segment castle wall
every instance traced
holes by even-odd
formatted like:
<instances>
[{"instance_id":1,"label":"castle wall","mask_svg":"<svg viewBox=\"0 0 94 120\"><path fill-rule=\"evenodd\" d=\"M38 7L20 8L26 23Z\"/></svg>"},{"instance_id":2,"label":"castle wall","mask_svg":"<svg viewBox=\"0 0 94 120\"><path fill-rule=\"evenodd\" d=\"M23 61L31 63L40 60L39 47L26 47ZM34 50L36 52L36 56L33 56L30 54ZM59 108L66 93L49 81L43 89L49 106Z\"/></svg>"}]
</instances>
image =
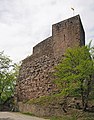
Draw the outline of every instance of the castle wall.
<instances>
[{"instance_id":1,"label":"castle wall","mask_svg":"<svg viewBox=\"0 0 94 120\"><path fill-rule=\"evenodd\" d=\"M43 55L52 56L53 52L53 41L52 36L44 40L38 44L34 47L33 48L33 54L38 56L37 57L37 58Z\"/></svg>"},{"instance_id":2,"label":"castle wall","mask_svg":"<svg viewBox=\"0 0 94 120\"><path fill-rule=\"evenodd\" d=\"M54 59L52 59L49 57L44 55L31 61L25 62L27 61L23 62L23 63L20 70L19 76L18 91L18 99L19 101L23 101L28 99L35 98L46 95L51 94L53 90L54 92L56 91L55 86L52 82L53 77L52 72L54 64Z\"/></svg>"},{"instance_id":3,"label":"castle wall","mask_svg":"<svg viewBox=\"0 0 94 120\"><path fill-rule=\"evenodd\" d=\"M48 95L53 93L58 92L58 91L55 84L53 83L54 77L53 75L54 67L59 61L63 55L65 51L68 47L72 47L76 45L84 45L85 41L85 36L84 32L79 15L73 17L59 23L53 25L52 28L52 36L43 41L35 46L33 49L33 54L22 61L21 69L20 70L17 85L17 95L18 101L24 101L29 99L36 98L42 96Z\"/></svg>"},{"instance_id":4,"label":"castle wall","mask_svg":"<svg viewBox=\"0 0 94 120\"><path fill-rule=\"evenodd\" d=\"M78 16L74 17L71 18L58 23L53 25L52 27L52 31L54 46L53 48L54 54L56 57L59 57L63 55L68 47L72 47L80 45L84 45L85 43L85 36L83 28L81 22L79 14Z\"/></svg>"}]
</instances>

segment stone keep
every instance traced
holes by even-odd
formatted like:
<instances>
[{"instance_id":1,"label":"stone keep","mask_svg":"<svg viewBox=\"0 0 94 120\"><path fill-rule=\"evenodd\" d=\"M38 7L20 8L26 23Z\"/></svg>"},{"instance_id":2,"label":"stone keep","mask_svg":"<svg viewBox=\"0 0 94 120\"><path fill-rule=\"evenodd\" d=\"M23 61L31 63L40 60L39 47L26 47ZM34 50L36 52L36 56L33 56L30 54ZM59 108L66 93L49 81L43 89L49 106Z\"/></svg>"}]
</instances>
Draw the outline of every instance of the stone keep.
<instances>
[{"instance_id":1,"label":"stone keep","mask_svg":"<svg viewBox=\"0 0 94 120\"><path fill-rule=\"evenodd\" d=\"M55 24L53 25L52 26L52 36L44 40L38 44L34 47L33 48L33 54L22 61L22 64L19 73L16 89L17 100L18 102L28 100L33 98L37 98L37 97L49 95L57 92L57 89L53 82L54 76L53 77L54 66L58 64L62 58L65 52L68 47L80 46L85 45L85 35L84 30L82 25L81 20L79 15L73 17Z\"/></svg>"}]
</instances>

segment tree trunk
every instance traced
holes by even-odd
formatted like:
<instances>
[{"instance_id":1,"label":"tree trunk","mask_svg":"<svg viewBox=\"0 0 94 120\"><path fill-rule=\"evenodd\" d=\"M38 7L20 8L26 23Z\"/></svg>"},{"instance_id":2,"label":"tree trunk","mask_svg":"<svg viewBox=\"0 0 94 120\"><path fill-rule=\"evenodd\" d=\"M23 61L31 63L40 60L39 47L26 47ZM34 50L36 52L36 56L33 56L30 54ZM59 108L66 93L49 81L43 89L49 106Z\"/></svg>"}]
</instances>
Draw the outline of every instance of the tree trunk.
<instances>
[{"instance_id":1,"label":"tree trunk","mask_svg":"<svg viewBox=\"0 0 94 120\"><path fill-rule=\"evenodd\" d=\"M90 80L89 78L87 85L87 89L86 94L84 107L84 110L85 112L88 106L89 95L91 88L91 82L92 76L90 76Z\"/></svg>"},{"instance_id":2,"label":"tree trunk","mask_svg":"<svg viewBox=\"0 0 94 120\"><path fill-rule=\"evenodd\" d=\"M81 95L82 105L82 109L84 109L85 102L84 93L83 84L83 80L81 80L81 86L80 87L81 91Z\"/></svg>"}]
</instances>

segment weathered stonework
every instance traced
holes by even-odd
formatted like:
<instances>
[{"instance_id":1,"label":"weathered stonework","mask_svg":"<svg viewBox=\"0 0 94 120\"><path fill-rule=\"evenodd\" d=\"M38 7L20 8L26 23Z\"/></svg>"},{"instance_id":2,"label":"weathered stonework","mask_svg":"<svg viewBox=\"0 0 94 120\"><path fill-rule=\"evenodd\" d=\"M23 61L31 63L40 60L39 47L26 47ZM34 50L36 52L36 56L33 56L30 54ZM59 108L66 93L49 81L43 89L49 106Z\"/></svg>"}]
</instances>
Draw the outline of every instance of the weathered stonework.
<instances>
[{"instance_id":1,"label":"weathered stonework","mask_svg":"<svg viewBox=\"0 0 94 120\"><path fill-rule=\"evenodd\" d=\"M37 105L33 104L34 105L30 104L32 105L28 104L25 104L21 102L19 102L19 107L20 105L19 110L23 113L31 113L36 116L40 116L38 117L42 116L40 117L47 116L45 117L54 116L61 116L65 113L64 112L61 106L60 105L56 105L50 106L52 105L48 106L44 107L46 106Z\"/></svg>"},{"instance_id":2,"label":"weathered stonework","mask_svg":"<svg viewBox=\"0 0 94 120\"><path fill-rule=\"evenodd\" d=\"M18 102L28 100L34 98L51 94L54 92L57 92L56 86L53 84L53 80L54 78L52 74L54 66L59 62L68 47L72 47L80 45L81 46L85 44L85 35L79 15L73 17L58 23L53 25L52 28L52 36L43 41L35 46L33 49L33 54L27 58L22 61L21 69L20 70L17 85L17 90L16 88Z\"/></svg>"}]
</instances>

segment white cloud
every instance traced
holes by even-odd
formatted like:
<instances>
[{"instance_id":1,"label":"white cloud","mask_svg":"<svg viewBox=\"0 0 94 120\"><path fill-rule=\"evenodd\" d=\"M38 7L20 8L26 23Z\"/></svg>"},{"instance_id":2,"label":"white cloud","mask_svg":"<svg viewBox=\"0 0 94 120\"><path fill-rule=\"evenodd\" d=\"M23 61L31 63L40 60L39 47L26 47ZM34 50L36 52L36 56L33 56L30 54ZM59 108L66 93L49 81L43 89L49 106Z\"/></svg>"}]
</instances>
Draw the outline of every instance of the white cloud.
<instances>
[{"instance_id":1,"label":"white cloud","mask_svg":"<svg viewBox=\"0 0 94 120\"><path fill-rule=\"evenodd\" d=\"M75 11L75 15L79 13L81 16L83 25L85 29L86 33L86 42L91 39L94 39L93 30L94 32L94 9L93 4L94 6L94 0L86 0L88 1L82 0L37 0L39 1L31 0L0 0L0 45L0 51L5 50L6 54L7 54L15 61L19 61L23 59L27 56L31 54L32 50L32 47L47 37L51 35L51 28L53 23L56 23L60 21L70 17L73 16L73 11L72 13L71 7L74 7Z\"/></svg>"}]
</instances>

